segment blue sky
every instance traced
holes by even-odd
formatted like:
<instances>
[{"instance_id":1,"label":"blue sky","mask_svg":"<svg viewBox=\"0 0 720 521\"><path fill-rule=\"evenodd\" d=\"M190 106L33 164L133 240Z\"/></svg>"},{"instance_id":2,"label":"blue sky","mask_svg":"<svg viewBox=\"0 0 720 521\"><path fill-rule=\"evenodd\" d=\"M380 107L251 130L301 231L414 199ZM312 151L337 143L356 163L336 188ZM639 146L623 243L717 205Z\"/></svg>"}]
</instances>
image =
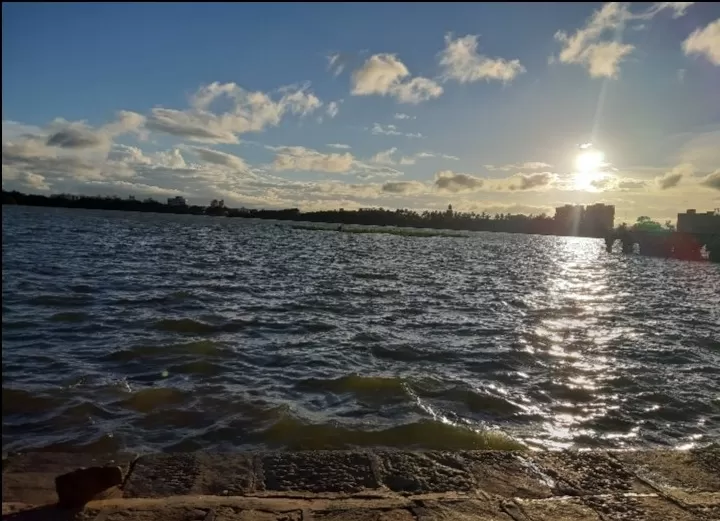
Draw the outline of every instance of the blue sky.
<instances>
[{"instance_id":1,"label":"blue sky","mask_svg":"<svg viewBox=\"0 0 720 521\"><path fill-rule=\"evenodd\" d=\"M639 213L667 219L687 207L709 210L720 205L720 7L710 3L599 3L233 4L187 3L165 4L3 4L3 187L25 191L130 194L160 198L180 194L199 204L218 196L232 206L324 208L368 206L442 208L451 203L458 209L551 214L554 205L600 201L616 204L619 219L634 219ZM576 161L579 153L592 158L591 164Z\"/></svg>"}]
</instances>

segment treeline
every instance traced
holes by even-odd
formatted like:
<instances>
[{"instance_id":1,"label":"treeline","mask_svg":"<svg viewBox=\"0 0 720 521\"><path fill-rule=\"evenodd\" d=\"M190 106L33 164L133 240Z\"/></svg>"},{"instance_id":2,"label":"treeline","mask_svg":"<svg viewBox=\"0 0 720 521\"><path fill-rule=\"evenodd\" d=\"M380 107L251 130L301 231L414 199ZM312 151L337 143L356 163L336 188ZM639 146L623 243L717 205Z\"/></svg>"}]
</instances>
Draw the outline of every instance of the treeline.
<instances>
[{"instance_id":1,"label":"treeline","mask_svg":"<svg viewBox=\"0 0 720 521\"><path fill-rule=\"evenodd\" d=\"M451 206L445 211L425 211L419 212L405 209L391 210L376 208L353 210L344 209L308 212L301 212L298 208L279 210L219 208L199 206L172 206L155 200L151 198L140 200L108 196L80 196L63 194L50 196L25 194L16 191L10 192L3 190L3 204L113 210L200 215L224 215L230 217L235 217L361 225L371 226L376 225L440 229L538 234L549 235L553 234L564 235L564 226L546 215L498 214L453 211ZM603 233L599 231L588 235L600 237Z\"/></svg>"}]
</instances>

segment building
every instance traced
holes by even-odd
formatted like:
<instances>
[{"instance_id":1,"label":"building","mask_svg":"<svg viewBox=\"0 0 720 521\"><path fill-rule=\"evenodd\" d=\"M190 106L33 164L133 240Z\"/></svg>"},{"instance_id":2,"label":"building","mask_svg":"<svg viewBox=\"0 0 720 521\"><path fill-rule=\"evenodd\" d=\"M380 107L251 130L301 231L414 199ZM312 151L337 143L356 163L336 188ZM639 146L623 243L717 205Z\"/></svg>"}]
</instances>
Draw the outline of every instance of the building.
<instances>
[{"instance_id":1,"label":"building","mask_svg":"<svg viewBox=\"0 0 720 521\"><path fill-rule=\"evenodd\" d=\"M581 205L566 205L556 208L554 217L556 234L564 235L597 237L601 237L614 228L614 223L615 209L613 205L607 205L599 203L585 207Z\"/></svg>"},{"instance_id":2,"label":"building","mask_svg":"<svg viewBox=\"0 0 720 521\"><path fill-rule=\"evenodd\" d=\"M599 203L585 207L583 217L581 223L581 231L582 235L593 236L603 236L614 228L614 223L615 209L613 205L607 205Z\"/></svg>"},{"instance_id":3,"label":"building","mask_svg":"<svg viewBox=\"0 0 720 521\"><path fill-rule=\"evenodd\" d=\"M581 205L571 205L567 204L556 208L554 217L556 228L556 233L563 235L577 235L579 231L584 212L584 207Z\"/></svg>"},{"instance_id":4,"label":"building","mask_svg":"<svg viewBox=\"0 0 720 521\"><path fill-rule=\"evenodd\" d=\"M716 234L720 233L720 211L716 210L703 213L697 213L695 209L688 209L686 213L679 213L677 219L677 224L676 228L678 232L689 233Z\"/></svg>"},{"instance_id":5,"label":"building","mask_svg":"<svg viewBox=\"0 0 720 521\"><path fill-rule=\"evenodd\" d=\"M220 199L222 200L213 199L210 204L210 208L217 209L221 209L225 208L225 205L224 200Z\"/></svg>"},{"instance_id":6,"label":"building","mask_svg":"<svg viewBox=\"0 0 720 521\"><path fill-rule=\"evenodd\" d=\"M178 197L168 198L167 202L168 206L177 207L183 207L187 206L187 203L185 198L181 196L176 196Z\"/></svg>"}]
</instances>

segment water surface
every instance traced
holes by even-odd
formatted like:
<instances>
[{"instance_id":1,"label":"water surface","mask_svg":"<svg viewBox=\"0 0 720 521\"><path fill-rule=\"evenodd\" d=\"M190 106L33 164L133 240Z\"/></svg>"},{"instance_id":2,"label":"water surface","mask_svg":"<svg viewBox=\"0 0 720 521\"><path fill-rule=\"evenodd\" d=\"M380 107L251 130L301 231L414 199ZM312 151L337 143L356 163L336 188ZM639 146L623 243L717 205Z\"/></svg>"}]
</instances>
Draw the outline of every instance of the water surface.
<instances>
[{"instance_id":1,"label":"water surface","mask_svg":"<svg viewBox=\"0 0 720 521\"><path fill-rule=\"evenodd\" d=\"M290 224L219 218L3 206L3 451L39 448L58 450L171 450L391 446L410 448L462 448L511 446L499 433L532 448L689 446L720 439L720 272L717 265L605 253L601 240L469 232L466 237L421 237L293 229Z\"/></svg>"}]
</instances>

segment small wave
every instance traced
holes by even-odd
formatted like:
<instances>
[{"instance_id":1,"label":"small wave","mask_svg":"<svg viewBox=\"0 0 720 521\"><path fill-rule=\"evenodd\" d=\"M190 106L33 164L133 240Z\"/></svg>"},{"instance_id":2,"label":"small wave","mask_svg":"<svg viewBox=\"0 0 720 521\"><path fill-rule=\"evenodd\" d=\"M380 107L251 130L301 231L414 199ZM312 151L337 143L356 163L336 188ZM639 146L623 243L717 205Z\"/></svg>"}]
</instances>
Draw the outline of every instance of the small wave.
<instances>
[{"instance_id":1,"label":"small wave","mask_svg":"<svg viewBox=\"0 0 720 521\"><path fill-rule=\"evenodd\" d=\"M56 307L72 307L85 306L91 304L93 299L88 295L41 295L29 299L28 303L32 305Z\"/></svg>"},{"instance_id":2,"label":"small wave","mask_svg":"<svg viewBox=\"0 0 720 521\"><path fill-rule=\"evenodd\" d=\"M143 413L148 413L159 408L171 405L177 405L188 401L190 397L189 393L173 388L146 388L133 393L131 397L121 401L118 405Z\"/></svg>"},{"instance_id":3,"label":"small wave","mask_svg":"<svg viewBox=\"0 0 720 521\"><path fill-rule=\"evenodd\" d=\"M105 360L120 362L127 362L141 359L148 356L161 356L196 355L206 357L219 357L228 356L231 354L226 348L224 343L207 340L201 341L163 345L137 345L130 348L112 352L104 357Z\"/></svg>"},{"instance_id":4,"label":"small wave","mask_svg":"<svg viewBox=\"0 0 720 521\"><path fill-rule=\"evenodd\" d=\"M296 385L296 389L312 392L322 392L349 393L359 398L379 398L386 401L392 397L408 397L404 382L401 378L379 376L375 377L369 377L357 375L349 375L333 379L311 378L299 381Z\"/></svg>"},{"instance_id":5,"label":"small wave","mask_svg":"<svg viewBox=\"0 0 720 521\"><path fill-rule=\"evenodd\" d=\"M356 278L370 280L385 280L394 281L399 280L399 275L394 273L379 273L359 272L355 272L350 275Z\"/></svg>"},{"instance_id":6,"label":"small wave","mask_svg":"<svg viewBox=\"0 0 720 521\"><path fill-rule=\"evenodd\" d=\"M155 325L156 329L170 332L174 332L190 334L206 334L213 333L218 331L218 327L213 325L191 319L184 318L186 319L165 319L158 321Z\"/></svg>"},{"instance_id":7,"label":"small wave","mask_svg":"<svg viewBox=\"0 0 720 521\"><path fill-rule=\"evenodd\" d=\"M379 430L366 430L347 427L337 424L309 424L290 416L286 416L261 433L261 439L267 444L295 450L346 449L357 447L373 447L410 448L432 450L521 450L525 448L523 444L498 431L474 430L466 427L429 420L420 421Z\"/></svg>"},{"instance_id":8,"label":"small wave","mask_svg":"<svg viewBox=\"0 0 720 521\"><path fill-rule=\"evenodd\" d=\"M49 320L53 322L79 323L85 321L89 319L89 315L87 313L77 312L60 312L62 313L57 313L51 316Z\"/></svg>"},{"instance_id":9,"label":"small wave","mask_svg":"<svg viewBox=\"0 0 720 521\"><path fill-rule=\"evenodd\" d=\"M23 390L2 387L2 416L14 414L31 414L48 411L55 409L62 402L57 398L38 394Z\"/></svg>"},{"instance_id":10,"label":"small wave","mask_svg":"<svg viewBox=\"0 0 720 521\"><path fill-rule=\"evenodd\" d=\"M76 285L70 286L70 290L76 293L87 294L95 293L96 289L88 285L82 284L78 284L80 285Z\"/></svg>"},{"instance_id":11,"label":"small wave","mask_svg":"<svg viewBox=\"0 0 720 521\"><path fill-rule=\"evenodd\" d=\"M227 371L227 368L222 365L205 360L199 360L186 363L173 365L166 370L171 374L190 374L201 375L206 377L217 376Z\"/></svg>"}]
</instances>

